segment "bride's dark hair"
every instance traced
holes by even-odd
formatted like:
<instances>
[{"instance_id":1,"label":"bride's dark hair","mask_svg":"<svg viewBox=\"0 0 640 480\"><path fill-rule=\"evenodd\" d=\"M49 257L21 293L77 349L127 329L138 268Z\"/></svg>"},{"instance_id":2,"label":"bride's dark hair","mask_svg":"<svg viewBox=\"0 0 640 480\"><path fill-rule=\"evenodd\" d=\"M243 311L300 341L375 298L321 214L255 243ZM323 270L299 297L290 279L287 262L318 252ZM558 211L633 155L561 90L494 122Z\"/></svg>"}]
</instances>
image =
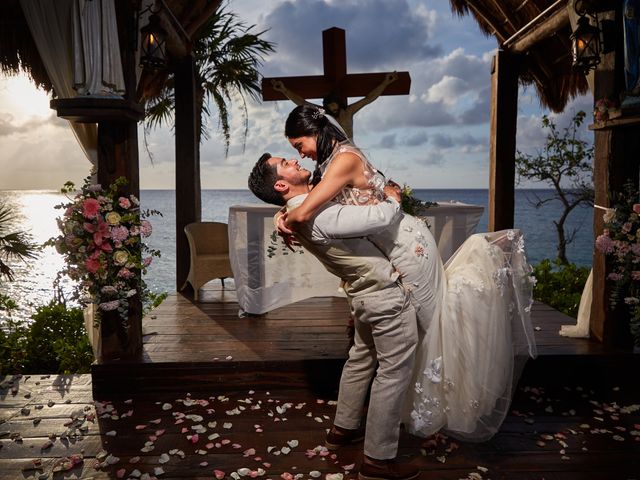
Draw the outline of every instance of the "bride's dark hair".
<instances>
[{"instance_id":1,"label":"bride's dark hair","mask_svg":"<svg viewBox=\"0 0 640 480\"><path fill-rule=\"evenodd\" d=\"M321 177L320 167L329 157L334 149L335 143L348 140L344 133L330 122L323 110L317 107L308 105L300 105L293 109L289 115L285 123L285 136L288 138L294 138L306 136L316 136L316 166L311 182L314 186L320 181Z\"/></svg>"}]
</instances>

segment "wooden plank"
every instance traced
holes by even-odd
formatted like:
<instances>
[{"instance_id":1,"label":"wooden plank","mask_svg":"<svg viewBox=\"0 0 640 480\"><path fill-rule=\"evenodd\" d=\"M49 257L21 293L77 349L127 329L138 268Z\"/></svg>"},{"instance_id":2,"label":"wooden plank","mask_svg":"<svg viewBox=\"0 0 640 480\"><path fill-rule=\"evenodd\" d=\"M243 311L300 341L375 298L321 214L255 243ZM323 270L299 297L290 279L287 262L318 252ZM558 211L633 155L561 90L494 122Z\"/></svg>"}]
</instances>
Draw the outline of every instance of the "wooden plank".
<instances>
[{"instance_id":1,"label":"wooden plank","mask_svg":"<svg viewBox=\"0 0 640 480\"><path fill-rule=\"evenodd\" d=\"M503 50L499 50L493 58L491 77L490 145L489 151L490 159L490 172L488 226L489 231L496 231L514 227L515 163L519 61L519 57Z\"/></svg>"}]
</instances>

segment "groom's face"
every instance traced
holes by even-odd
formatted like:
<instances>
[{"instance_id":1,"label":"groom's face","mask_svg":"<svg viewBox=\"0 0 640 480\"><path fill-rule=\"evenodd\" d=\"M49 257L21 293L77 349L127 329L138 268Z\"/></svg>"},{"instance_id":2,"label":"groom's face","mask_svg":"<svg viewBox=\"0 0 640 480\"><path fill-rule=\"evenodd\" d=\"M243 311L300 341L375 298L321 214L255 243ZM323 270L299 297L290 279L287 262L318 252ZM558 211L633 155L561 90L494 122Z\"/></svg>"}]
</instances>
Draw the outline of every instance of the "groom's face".
<instances>
[{"instance_id":1,"label":"groom's face","mask_svg":"<svg viewBox=\"0 0 640 480\"><path fill-rule=\"evenodd\" d=\"M279 157L273 157L268 160L269 165L276 167L278 178L292 185L307 184L311 174L307 169L302 168L296 159L286 159Z\"/></svg>"}]
</instances>

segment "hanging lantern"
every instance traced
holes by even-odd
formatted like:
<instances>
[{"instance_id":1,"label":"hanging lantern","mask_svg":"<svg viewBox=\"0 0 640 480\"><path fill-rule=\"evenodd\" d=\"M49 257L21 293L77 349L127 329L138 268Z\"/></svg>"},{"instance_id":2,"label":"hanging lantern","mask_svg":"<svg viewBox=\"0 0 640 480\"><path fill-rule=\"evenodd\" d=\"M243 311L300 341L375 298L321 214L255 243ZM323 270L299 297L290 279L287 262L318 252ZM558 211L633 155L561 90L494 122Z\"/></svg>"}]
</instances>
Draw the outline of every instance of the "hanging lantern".
<instances>
[{"instance_id":1,"label":"hanging lantern","mask_svg":"<svg viewBox=\"0 0 640 480\"><path fill-rule=\"evenodd\" d=\"M596 68L600 61L601 46L600 41L600 31L598 27L591 25L587 16L582 15L578 20L577 27L571 36L572 48L572 55L573 59L572 66L578 69L585 71Z\"/></svg>"},{"instance_id":2,"label":"hanging lantern","mask_svg":"<svg viewBox=\"0 0 640 480\"><path fill-rule=\"evenodd\" d=\"M149 23L140 29L141 35L141 51L140 64L143 68L153 70L161 69L166 67L166 43L167 33L160 24L160 19L155 13L149 16Z\"/></svg>"}]
</instances>

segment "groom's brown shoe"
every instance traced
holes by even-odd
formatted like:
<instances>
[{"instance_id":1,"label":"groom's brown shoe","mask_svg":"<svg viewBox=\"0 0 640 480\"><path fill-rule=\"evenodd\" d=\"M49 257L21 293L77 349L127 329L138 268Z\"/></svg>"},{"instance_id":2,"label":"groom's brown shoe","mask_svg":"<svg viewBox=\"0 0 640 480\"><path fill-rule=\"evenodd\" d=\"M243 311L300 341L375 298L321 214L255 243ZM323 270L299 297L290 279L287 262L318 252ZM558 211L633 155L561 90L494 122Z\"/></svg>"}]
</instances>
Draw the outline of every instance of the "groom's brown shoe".
<instances>
[{"instance_id":1,"label":"groom's brown shoe","mask_svg":"<svg viewBox=\"0 0 640 480\"><path fill-rule=\"evenodd\" d=\"M363 440L365 435L365 431L364 428L360 428L353 430L343 428L333 425L327 435L325 441L325 447L329 450L336 450L343 446L357 443Z\"/></svg>"},{"instance_id":2,"label":"groom's brown shoe","mask_svg":"<svg viewBox=\"0 0 640 480\"><path fill-rule=\"evenodd\" d=\"M416 479L420 474L420 470L413 466L402 463L398 463L394 460L377 460L368 458L362 462L358 476L360 480L409 480Z\"/></svg>"}]
</instances>

